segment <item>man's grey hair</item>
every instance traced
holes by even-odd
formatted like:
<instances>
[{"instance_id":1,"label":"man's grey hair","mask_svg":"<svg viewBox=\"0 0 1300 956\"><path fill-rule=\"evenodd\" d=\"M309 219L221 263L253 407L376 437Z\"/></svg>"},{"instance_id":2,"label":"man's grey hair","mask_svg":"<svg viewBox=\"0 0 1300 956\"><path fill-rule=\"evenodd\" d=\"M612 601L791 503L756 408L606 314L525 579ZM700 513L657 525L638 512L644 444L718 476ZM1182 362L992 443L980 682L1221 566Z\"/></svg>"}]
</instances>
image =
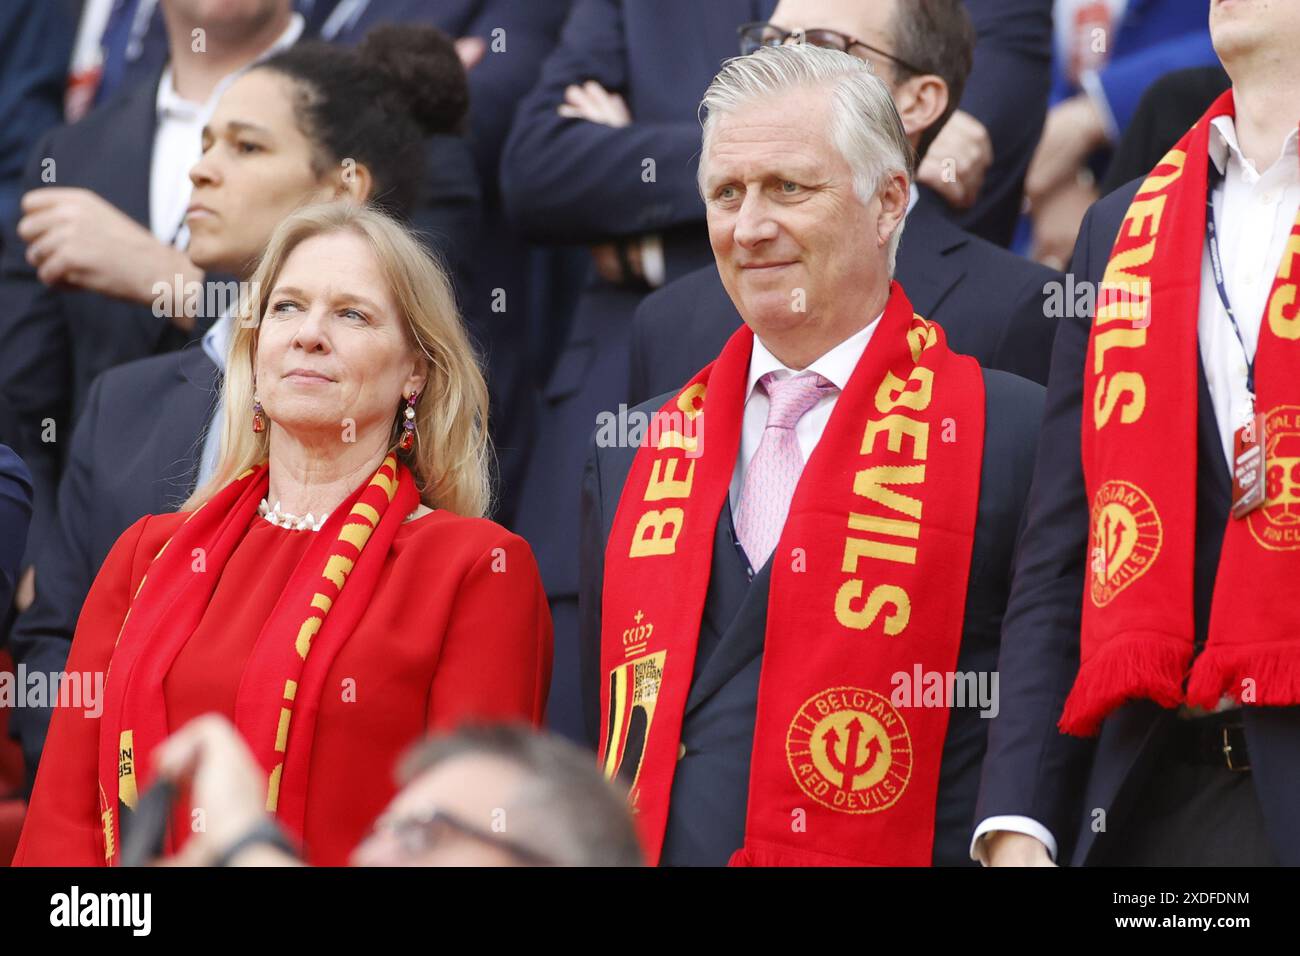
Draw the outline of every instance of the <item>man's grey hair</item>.
<instances>
[{"instance_id":1,"label":"man's grey hair","mask_svg":"<svg viewBox=\"0 0 1300 956\"><path fill-rule=\"evenodd\" d=\"M559 866L640 866L643 861L624 787L607 781L596 765L595 755L558 737L521 724L468 724L449 734L427 740L411 748L399 764L397 775L403 786L436 767L462 757L491 757L517 768L522 778L507 807L511 839Z\"/></svg>"},{"instance_id":2,"label":"man's grey hair","mask_svg":"<svg viewBox=\"0 0 1300 956\"><path fill-rule=\"evenodd\" d=\"M707 174L706 162L717 119L755 101L802 89L824 88L831 97L830 138L853 171L855 193L864 204L869 203L894 173L903 172L911 184L914 175L915 155L887 86L866 62L846 53L805 44L764 47L749 55L728 59L711 83L700 106L703 130L698 182L702 196ZM901 220L888 247L889 271L893 274L897 247L904 228Z\"/></svg>"}]
</instances>

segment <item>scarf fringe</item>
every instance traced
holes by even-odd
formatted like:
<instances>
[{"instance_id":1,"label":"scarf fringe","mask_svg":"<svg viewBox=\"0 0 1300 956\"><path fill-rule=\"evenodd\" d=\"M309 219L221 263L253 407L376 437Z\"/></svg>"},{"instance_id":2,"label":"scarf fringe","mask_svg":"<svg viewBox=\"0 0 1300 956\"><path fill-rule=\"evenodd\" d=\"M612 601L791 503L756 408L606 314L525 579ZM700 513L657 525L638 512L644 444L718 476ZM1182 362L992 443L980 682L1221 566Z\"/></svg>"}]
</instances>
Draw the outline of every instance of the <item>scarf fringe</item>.
<instances>
[{"instance_id":1,"label":"scarf fringe","mask_svg":"<svg viewBox=\"0 0 1300 956\"><path fill-rule=\"evenodd\" d=\"M1058 726L1063 733L1083 737L1096 736L1105 717L1130 698L1149 698L1164 707L1173 707L1183 702L1183 680L1191 659L1192 642L1160 632L1136 631L1110 637L1081 667L1066 701Z\"/></svg>"},{"instance_id":2,"label":"scarf fringe","mask_svg":"<svg viewBox=\"0 0 1300 956\"><path fill-rule=\"evenodd\" d=\"M1266 649L1249 646L1212 646L1205 649L1193 666L1187 693L1187 702L1191 705L1212 710L1225 695L1245 704L1263 706L1293 706L1300 702L1300 646L1287 644Z\"/></svg>"}]
</instances>

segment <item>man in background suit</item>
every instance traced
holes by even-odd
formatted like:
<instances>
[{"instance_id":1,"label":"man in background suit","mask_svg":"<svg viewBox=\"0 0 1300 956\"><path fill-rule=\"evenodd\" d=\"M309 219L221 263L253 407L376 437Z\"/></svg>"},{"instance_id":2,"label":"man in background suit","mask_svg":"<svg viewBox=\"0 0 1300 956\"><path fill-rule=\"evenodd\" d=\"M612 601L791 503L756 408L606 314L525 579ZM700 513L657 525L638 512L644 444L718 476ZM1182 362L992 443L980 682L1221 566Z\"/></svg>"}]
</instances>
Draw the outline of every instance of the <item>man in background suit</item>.
<instances>
[{"instance_id":1,"label":"man in background suit","mask_svg":"<svg viewBox=\"0 0 1300 956\"><path fill-rule=\"evenodd\" d=\"M1288 473L1297 436L1276 426L1267 441L1269 488L1262 509L1232 518L1234 433L1253 405L1251 368L1292 309L1265 310L1276 275L1295 271L1295 225L1300 202L1300 86L1290 60L1300 41L1300 22L1287 4L1212 2L1211 37L1234 86L1235 112L1197 125L1208 135L1208 157L1170 154L1189 180L1195 163L1203 179L1186 185L1189 209L1204 209L1207 181L1215 207L1225 293L1234 311L1225 311L1202 233L1174 220L1177 196L1150 193L1178 177L1131 183L1097 202L1083 221L1071 268L1081 285L1100 283L1122 241L1148 246L1138 270L1170 243L1188 241L1187 263L1202 263L1189 284L1192 308L1170 310L1153 278L1146 335L1105 356L1104 373L1111 379L1131 378L1142 351L1163 348L1176 328L1195 332L1194 354L1168 364L1188 376L1189 401L1152 382L1142 403L1098 426L1084 386L1104 368L1090 343L1091 313L1066 316L1057 335L1031 496L1003 631L1002 710L990 729L972 855L1000 865L1227 865L1300 864L1300 707L1277 701L1278 676L1257 669L1256 707L1225 693L1215 708L1187 706L1182 685L1225 634L1286 642L1297 635L1295 595L1257 582L1240 589L1266 626L1240 618L1223 625L1210 611L1233 596L1220 586L1229 542L1295 498L1297 475ZM1191 579L1182 625L1158 636L1192 656L1169 675L1173 699L1158 703L1141 691L1126 693L1092 735L1073 736L1058 730L1081 673L1081 631L1091 615L1105 613L1135 593L1143 615L1162 598L1141 586L1170 569ZM1133 476L1151 502L1138 528L1116 509L1114 531L1104 533L1085 476L1080 434L1119 435L1147 424L1161 464L1188 498L1162 498L1158 486ZM1167 674L1156 662L1118 657L1112 673L1124 679ZM1296 581L1296 545L1283 543L1264 557ZM1148 555L1130 593L1112 593L1132 570L1134 553ZM1186 434L1194 445L1185 456L1169 453L1162 436ZM1165 511L1160 548L1150 553L1151 529L1160 526L1156 500ZM1286 388L1295 365L1256 387ZM1113 567L1111 541L1128 539ZM1175 499L1191 514L1169 518ZM1129 638L1137 651L1149 640L1138 633ZM1174 548L1183 534L1192 539L1182 554ZM1149 221L1140 210L1161 207Z\"/></svg>"},{"instance_id":2,"label":"man in background suit","mask_svg":"<svg viewBox=\"0 0 1300 956\"><path fill-rule=\"evenodd\" d=\"M901 287L891 279L896 242L908 205L912 158L887 88L855 57L806 45L764 49L728 65L709 90L701 175L712 245L736 306L748 326L729 341L706 383L686 389L675 403L690 418L696 400L711 423L695 437L669 434L640 448L598 439L588 461L582 496L581 649L589 740L599 724L606 772L630 782L650 860L671 864L717 865L736 862L963 863L986 729L975 708L943 709L946 732L915 736L919 784L895 805L888 800L908 787L898 769L912 752L880 737L898 714L848 721L846 742L818 723L807 745L827 752L815 785L791 798L808 813L808 844L751 842L755 795L767 785L804 786L786 765L786 710L772 734L771 660L827 652L845 654L844 665L792 690L799 700L829 683L869 688L864 673L895 653L918 654L928 635L950 629L949 663L965 673L992 672L1041 403L1041 387L947 352L936 372L914 367L923 340L938 344L938 328L914 316ZM945 394L957 429L978 429L983 444L941 443L919 422L913 435L933 470L956 483L949 519L972 530L950 537L852 514L846 527L893 527L917 546L874 556L859 566L834 495L849 485L863 489L858 510L871 510L870 469L855 474L859 444L870 462L889 459L885 444L861 438L873 392L876 409L931 408L930 397ZM928 584L886 606L903 615L886 626L845 593L873 602L894 561L915 567L918 552ZM769 623L790 613L792 590L839 572L841 559L866 580L808 602L820 616L808 628ZM846 156L829 133L834 83L853 89L845 123L871 128L864 152ZM919 393L878 367L910 325L918 344L900 366ZM885 802L888 813L826 813L819 808L870 799ZM792 387L818 390L787 417L775 393ZM642 456L673 448L700 451L698 459L647 462ZM663 508L663 522L618 520L622 509ZM944 572L929 564L941 549L971 548ZM791 830L791 809L777 806L775 840ZM698 618L665 620L694 599L703 603ZM818 527L813 500L824 496L833 526ZM825 693L815 696L831 720L846 716ZM696 570L668 576L661 562L681 560ZM707 490L713 510L696 511L690 498ZM686 641L696 649L658 651L658 641ZM944 625L928 626L921 618L945 605ZM901 458L913 440L899 436L887 448ZM643 403L634 413L653 413L673 395ZM751 751L756 769L762 760L776 775L751 776ZM723 443L744 417L734 453ZM806 311L792 306L792 292L807 291ZM840 829L842 846L826 846L827 829ZM637 668L634 687L620 678L624 666ZM928 717L904 708L915 731ZM904 604L918 617L909 631ZM764 733L760 693L770 716ZM628 692L641 700L629 713Z\"/></svg>"},{"instance_id":3,"label":"man in background suit","mask_svg":"<svg viewBox=\"0 0 1300 956\"><path fill-rule=\"evenodd\" d=\"M529 279L534 261L547 254L530 249L504 217L499 180L502 153L517 103L534 87L544 58L552 51L570 6L567 0L344 0L322 24L322 39L347 45L358 43L371 28L382 23L427 23L454 38L469 75L470 104L468 136L482 193L482 225L475 243L458 251L458 296L467 324L485 360L491 405L489 421L500 481L493 518L506 525L512 522L534 430L535 371L541 363L536 332L547 290Z\"/></svg>"},{"instance_id":4,"label":"man in background suit","mask_svg":"<svg viewBox=\"0 0 1300 956\"><path fill-rule=\"evenodd\" d=\"M297 41L303 25L286 0L244 0L223 6L218 15L208 16L195 0L163 0L173 44L170 65L150 83L137 86L74 125L54 129L32 150L25 175L22 219L4 224L9 231L0 263L0 296L6 304L0 319L0 391L21 418L22 433L14 441L33 471L36 510L27 551L36 554L53 519L55 490L67 441L95 375L119 363L175 349L202 333L216 315L154 314L155 281L202 282L205 275L185 256L182 221L189 194L188 172L200 153L199 130L224 85L247 64ZM194 50L193 29L205 30L203 48Z\"/></svg>"},{"instance_id":5,"label":"man in background suit","mask_svg":"<svg viewBox=\"0 0 1300 956\"><path fill-rule=\"evenodd\" d=\"M501 182L506 211L526 238L543 244L589 246L595 260L567 330L553 326L547 333L566 341L542 391L534 449L526 473L514 529L533 544L550 601L555 628L555 678L549 704L550 727L575 739L582 735L576 672L576 603L578 576L572 532L577 520L577 486L587 438L600 412L615 409L625 397L632 314L649 291L710 263L703 209L694 180L699 139L696 103L723 59L739 54L738 27L771 17L775 0L578 0L534 91L520 105L503 155ZM1043 0L966 0L980 37L975 69L966 94L974 123L986 127L998 168L1020 169L1009 192L1003 180L985 177L985 188L998 194L997 207L1019 210L1018 185L1036 137L1025 134L1043 114L1048 63L1050 23ZM940 151L960 170L967 165L964 137ZM949 164L933 167L939 186ZM855 0L837 0L836 6L862 6Z\"/></svg>"},{"instance_id":6,"label":"man in background suit","mask_svg":"<svg viewBox=\"0 0 1300 956\"><path fill-rule=\"evenodd\" d=\"M898 254L897 275L918 312L943 326L950 348L975 357L984 367L1002 369L1045 385L1056 322L1046 307L1051 283L1059 283L1063 276L963 231L944 214L942 199L924 185L917 187ZM633 405L685 383L707 358L716 354L741 321L712 263L648 296L639 307L633 321L628 404ZM911 143L921 162L963 98L975 37L959 3L930 5L947 8L917 24L929 32L922 34L920 74L902 73L885 57L854 47L888 83ZM884 35L883 53L898 49L891 3L825 10L819 0L783 0L773 15L773 24L786 30L834 30L853 37Z\"/></svg>"}]
</instances>

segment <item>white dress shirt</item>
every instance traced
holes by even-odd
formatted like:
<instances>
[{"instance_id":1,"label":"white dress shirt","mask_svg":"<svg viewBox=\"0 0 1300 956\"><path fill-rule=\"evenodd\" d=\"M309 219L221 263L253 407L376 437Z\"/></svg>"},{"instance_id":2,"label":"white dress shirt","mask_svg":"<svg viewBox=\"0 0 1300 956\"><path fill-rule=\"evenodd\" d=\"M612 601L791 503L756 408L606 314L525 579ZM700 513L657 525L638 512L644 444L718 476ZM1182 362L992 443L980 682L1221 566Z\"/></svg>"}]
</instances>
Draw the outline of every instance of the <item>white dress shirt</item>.
<instances>
[{"instance_id":1,"label":"white dress shirt","mask_svg":"<svg viewBox=\"0 0 1300 956\"><path fill-rule=\"evenodd\" d=\"M156 95L157 121L151 160L149 205L151 231L160 242L182 248L188 246L188 231L184 226L184 214L189 204L192 186L188 173L202 155L202 130L210 118L220 97L244 70L237 71L222 78L203 104L194 103L181 97L174 88L171 68L169 64L163 71ZM261 61L293 45L304 30L304 18L294 12L286 29L254 62Z\"/></svg>"},{"instance_id":2,"label":"white dress shirt","mask_svg":"<svg viewBox=\"0 0 1300 956\"><path fill-rule=\"evenodd\" d=\"M805 371L819 373L836 387L822 398L796 424L795 433L805 464L819 441L840 393L846 385L883 314L883 311L865 327L811 363ZM801 373L784 365L755 337L750 363L742 427L741 446L733 474L729 495L734 521L738 521L738 504L747 468L757 450L766 426L769 398L757 385L762 376L769 372L776 372L778 380ZM914 183L910 186L908 210L909 216L919 199L919 189Z\"/></svg>"},{"instance_id":3,"label":"white dress shirt","mask_svg":"<svg viewBox=\"0 0 1300 956\"><path fill-rule=\"evenodd\" d=\"M1254 358L1263 313L1289 235L1300 207L1300 155L1297 150L1300 131L1292 129L1277 160L1261 175L1240 150L1232 117L1223 116L1213 119L1209 137L1210 160L1225 177L1212 193L1226 290L1238 322L1247 353L1240 344L1216 288L1207 245L1202 237L1202 267L1197 329L1199 349L1226 462L1231 473L1234 431L1248 420L1252 401L1247 386L1247 361ZM983 862L982 835L998 830L1026 833L1042 841L1054 859L1058 848L1053 835L1038 822L1023 816L1001 816L984 819L974 831L970 856Z\"/></svg>"},{"instance_id":4,"label":"white dress shirt","mask_svg":"<svg viewBox=\"0 0 1300 956\"><path fill-rule=\"evenodd\" d=\"M730 501L735 521L739 522L738 505L747 469L757 451L765 430L770 401L764 390L758 387L759 379L773 371L777 380L808 372L820 374L835 386L798 420L794 430L805 464L821 438L841 391L845 388L881 317L879 314L871 323L818 358L802 371L793 370L783 364L755 337L750 363L744 408L740 449L730 486Z\"/></svg>"}]
</instances>

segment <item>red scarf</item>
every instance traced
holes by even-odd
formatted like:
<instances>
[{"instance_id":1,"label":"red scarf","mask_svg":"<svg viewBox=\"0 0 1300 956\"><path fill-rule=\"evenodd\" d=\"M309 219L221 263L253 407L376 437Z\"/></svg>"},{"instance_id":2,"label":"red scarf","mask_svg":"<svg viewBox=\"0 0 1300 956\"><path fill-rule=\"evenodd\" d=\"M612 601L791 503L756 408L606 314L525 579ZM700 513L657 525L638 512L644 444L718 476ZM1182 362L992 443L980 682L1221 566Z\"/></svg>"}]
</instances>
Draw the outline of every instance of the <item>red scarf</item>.
<instances>
[{"instance_id":1,"label":"red scarf","mask_svg":"<svg viewBox=\"0 0 1300 956\"><path fill-rule=\"evenodd\" d=\"M1231 92L1224 94L1151 172L1137 193L1120 228L1104 277L1089 345L1083 408L1082 461L1091 509L1089 567L1083 602L1080 669L1059 725L1067 733L1093 735L1109 713L1129 698L1150 698L1166 708L1185 703L1211 709L1224 694L1260 706L1300 705L1300 604L1291 597L1300 579L1300 352L1300 220L1293 226L1262 318L1255 365L1256 409L1264 415L1265 502L1245 517L1228 519L1213 595L1207 644L1193 665L1193 566L1196 518L1198 317L1206 223L1210 120L1234 114Z\"/></svg>"},{"instance_id":2,"label":"red scarf","mask_svg":"<svg viewBox=\"0 0 1300 956\"><path fill-rule=\"evenodd\" d=\"M419 503L415 482L406 467L389 454L374 476L337 508L309 545L266 623L243 669L233 721L269 776L267 808L301 838L305 812L307 769L323 683L333 658L350 635L372 595L393 538L404 519ZM134 810L138 796L152 781L151 752L169 733L163 691L163 679L204 615L226 563L243 539L269 484L266 465L246 472L190 515L155 556L137 590L119 634L106 681L100 737L99 796L107 859L111 865L119 861L123 810Z\"/></svg>"},{"instance_id":3,"label":"red scarf","mask_svg":"<svg viewBox=\"0 0 1300 956\"><path fill-rule=\"evenodd\" d=\"M949 713L945 706L901 711L891 703L892 676L915 668L950 673L957 660L978 497L984 430L983 379L975 360L949 352L942 329L918 317L896 282L887 307L802 474L773 558L744 844L732 865L838 864L929 865L939 769ZM626 780L647 858L659 862L717 527L736 461L753 334L742 326L719 355L664 407L631 465L606 550L602 637L602 765L607 775Z\"/></svg>"}]
</instances>

